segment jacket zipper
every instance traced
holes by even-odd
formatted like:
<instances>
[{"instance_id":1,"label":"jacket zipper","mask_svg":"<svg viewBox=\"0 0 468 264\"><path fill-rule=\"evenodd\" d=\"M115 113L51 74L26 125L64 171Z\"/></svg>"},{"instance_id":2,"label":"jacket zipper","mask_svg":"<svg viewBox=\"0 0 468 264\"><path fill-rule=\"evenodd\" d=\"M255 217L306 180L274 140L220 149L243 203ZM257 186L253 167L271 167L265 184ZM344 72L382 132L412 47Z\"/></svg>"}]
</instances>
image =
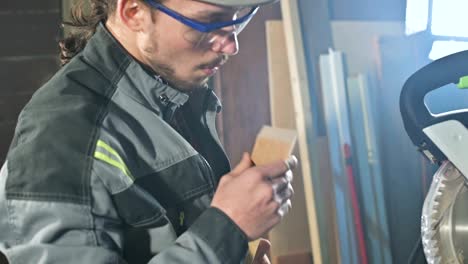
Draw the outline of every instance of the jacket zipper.
<instances>
[{"instance_id":1,"label":"jacket zipper","mask_svg":"<svg viewBox=\"0 0 468 264\"><path fill-rule=\"evenodd\" d=\"M218 137L212 133L211 132L207 119L208 119L207 114L208 116L208 101L210 94L212 91L208 89L205 96L204 95L203 108L203 125L205 130L210 136L210 140L214 141L214 143L218 149L222 151L221 152L226 158L226 155L223 149L219 146L214 137ZM205 163L209 170L211 181L214 189L216 186L216 181L214 173L214 171L207 160L206 159L203 155L200 155Z\"/></svg>"},{"instance_id":2,"label":"jacket zipper","mask_svg":"<svg viewBox=\"0 0 468 264\"><path fill-rule=\"evenodd\" d=\"M202 156L204 155L199 154L202 158L202 159L207 167L208 167L210 180L211 180L211 185L212 183L213 188L215 188L215 181L214 172L210 165L206 159L206 158ZM213 192L214 194L214 191Z\"/></svg>"},{"instance_id":3,"label":"jacket zipper","mask_svg":"<svg viewBox=\"0 0 468 264\"><path fill-rule=\"evenodd\" d=\"M185 223L184 220L185 222L185 213L183 210L179 212L179 223L181 228L183 228Z\"/></svg>"},{"instance_id":4,"label":"jacket zipper","mask_svg":"<svg viewBox=\"0 0 468 264\"><path fill-rule=\"evenodd\" d=\"M208 123L208 115L213 114L208 111L208 98L212 95L210 94L214 92L210 89L208 89L206 93L203 105L203 109L204 117L203 119L204 127L207 131L211 138L211 139L216 147L217 147L219 152L223 154L224 159L226 159L228 165L230 166L229 160L227 159L227 155L220 142L219 143L219 138L215 127L213 133L212 132ZM216 113L214 118L215 120L216 118Z\"/></svg>"}]
</instances>

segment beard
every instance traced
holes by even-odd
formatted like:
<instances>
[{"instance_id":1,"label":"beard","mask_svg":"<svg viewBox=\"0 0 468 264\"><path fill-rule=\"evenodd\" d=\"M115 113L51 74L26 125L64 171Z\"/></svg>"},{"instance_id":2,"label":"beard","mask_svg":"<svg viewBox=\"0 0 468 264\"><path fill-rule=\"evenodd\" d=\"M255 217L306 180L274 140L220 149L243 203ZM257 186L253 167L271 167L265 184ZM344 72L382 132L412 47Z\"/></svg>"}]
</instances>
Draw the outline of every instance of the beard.
<instances>
[{"instance_id":1,"label":"beard","mask_svg":"<svg viewBox=\"0 0 468 264\"><path fill-rule=\"evenodd\" d=\"M148 55L144 57L144 60L140 62L147 67L151 72L159 77L173 88L186 93L192 91L192 90L201 88L205 86L209 79L208 77L191 80L184 79L177 77L175 67L166 62L161 61L157 59L159 51L158 43L151 43L151 45L144 47L144 53Z\"/></svg>"},{"instance_id":2,"label":"beard","mask_svg":"<svg viewBox=\"0 0 468 264\"><path fill-rule=\"evenodd\" d=\"M205 87L205 86L209 79L209 77L201 78L197 80L188 81L177 77L175 74L175 69L168 64L160 63L155 62L151 67L156 75L157 75L170 85L173 88L179 90L183 92L188 92Z\"/></svg>"},{"instance_id":3,"label":"beard","mask_svg":"<svg viewBox=\"0 0 468 264\"><path fill-rule=\"evenodd\" d=\"M177 65L171 64L165 58L165 60L158 58L160 56L158 47L158 43L152 43L152 45L144 49L145 53L149 55L146 58L145 63L153 72L156 75L162 79L173 88L186 93L195 90L202 88L205 88L210 78L209 76L202 77L204 76L189 78L184 78L177 76L176 71ZM206 63L196 66L191 70L195 71L212 66L222 65L228 60L229 56L225 54L221 54L214 58L210 61Z\"/></svg>"}]
</instances>

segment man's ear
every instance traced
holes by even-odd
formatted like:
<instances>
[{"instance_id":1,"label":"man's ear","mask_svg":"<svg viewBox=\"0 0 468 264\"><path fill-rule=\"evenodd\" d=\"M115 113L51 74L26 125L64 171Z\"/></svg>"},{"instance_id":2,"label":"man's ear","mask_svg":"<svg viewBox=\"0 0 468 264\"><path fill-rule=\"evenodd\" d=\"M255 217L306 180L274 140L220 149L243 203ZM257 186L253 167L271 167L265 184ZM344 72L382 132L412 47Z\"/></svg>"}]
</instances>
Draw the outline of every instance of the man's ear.
<instances>
[{"instance_id":1,"label":"man's ear","mask_svg":"<svg viewBox=\"0 0 468 264\"><path fill-rule=\"evenodd\" d=\"M150 11L148 7L144 5L142 1L136 0L118 0L116 14L120 19L127 27L133 31L139 31L142 29L144 22L145 14Z\"/></svg>"}]
</instances>

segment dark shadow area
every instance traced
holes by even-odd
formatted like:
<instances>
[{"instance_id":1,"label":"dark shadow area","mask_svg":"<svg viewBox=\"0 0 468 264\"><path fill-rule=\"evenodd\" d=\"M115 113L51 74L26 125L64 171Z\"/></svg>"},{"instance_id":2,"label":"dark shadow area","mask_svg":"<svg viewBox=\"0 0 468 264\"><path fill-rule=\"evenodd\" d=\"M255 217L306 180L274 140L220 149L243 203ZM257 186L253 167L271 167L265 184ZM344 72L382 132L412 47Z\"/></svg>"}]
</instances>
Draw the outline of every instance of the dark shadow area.
<instances>
[{"instance_id":1,"label":"dark shadow area","mask_svg":"<svg viewBox=\"0 0 468 264\"><path fill-rule=\"evenodd\" d=\"M0 264L7 264L9 263L8 260L4 254L0 251Z\"/></svg>"}]
</instances>

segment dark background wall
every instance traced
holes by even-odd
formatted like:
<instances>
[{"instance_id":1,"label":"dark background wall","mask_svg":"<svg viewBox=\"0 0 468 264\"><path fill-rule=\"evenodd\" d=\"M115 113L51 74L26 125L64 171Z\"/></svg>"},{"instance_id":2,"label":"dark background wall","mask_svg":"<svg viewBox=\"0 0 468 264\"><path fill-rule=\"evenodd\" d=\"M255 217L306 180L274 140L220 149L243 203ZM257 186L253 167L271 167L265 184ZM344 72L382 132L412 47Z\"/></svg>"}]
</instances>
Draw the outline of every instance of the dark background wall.
<instances>
[{"instance_id":1,"label":"dark background wall","mask_svg":"<svg viewBox=\"0 0 468 264\"><path fill-rule=\"evenodd\" d=\"M20 1L10 0L2 0L0 4L0 29L1 35L0 50L0 160L3 162L12 137L18 114L29 99L32 93L54 73L58 67L57 55L58 51L57 41L59 33L59 26L61 14L61 0Z\"/></svg>"},{"instance_id":2,"label":"dark background wall","mask_svg":"<svg viewBox=\"0 0 468 264\"><path fill-rule=\"evenodd\" d=\"M270 124L270 116L269 95L265 21L270 19L281 19L281 15L280 4L268 6L260 9L258 13L249 25L242 33L239 37L240 51L236 56L232 57L222 70L215 78L215 88L223 103L222 120L222 134L227 153L234 166L240 159L243 152L251 152L257 134L260 130L262 126Z\"/></svg>"}]
</instances>

